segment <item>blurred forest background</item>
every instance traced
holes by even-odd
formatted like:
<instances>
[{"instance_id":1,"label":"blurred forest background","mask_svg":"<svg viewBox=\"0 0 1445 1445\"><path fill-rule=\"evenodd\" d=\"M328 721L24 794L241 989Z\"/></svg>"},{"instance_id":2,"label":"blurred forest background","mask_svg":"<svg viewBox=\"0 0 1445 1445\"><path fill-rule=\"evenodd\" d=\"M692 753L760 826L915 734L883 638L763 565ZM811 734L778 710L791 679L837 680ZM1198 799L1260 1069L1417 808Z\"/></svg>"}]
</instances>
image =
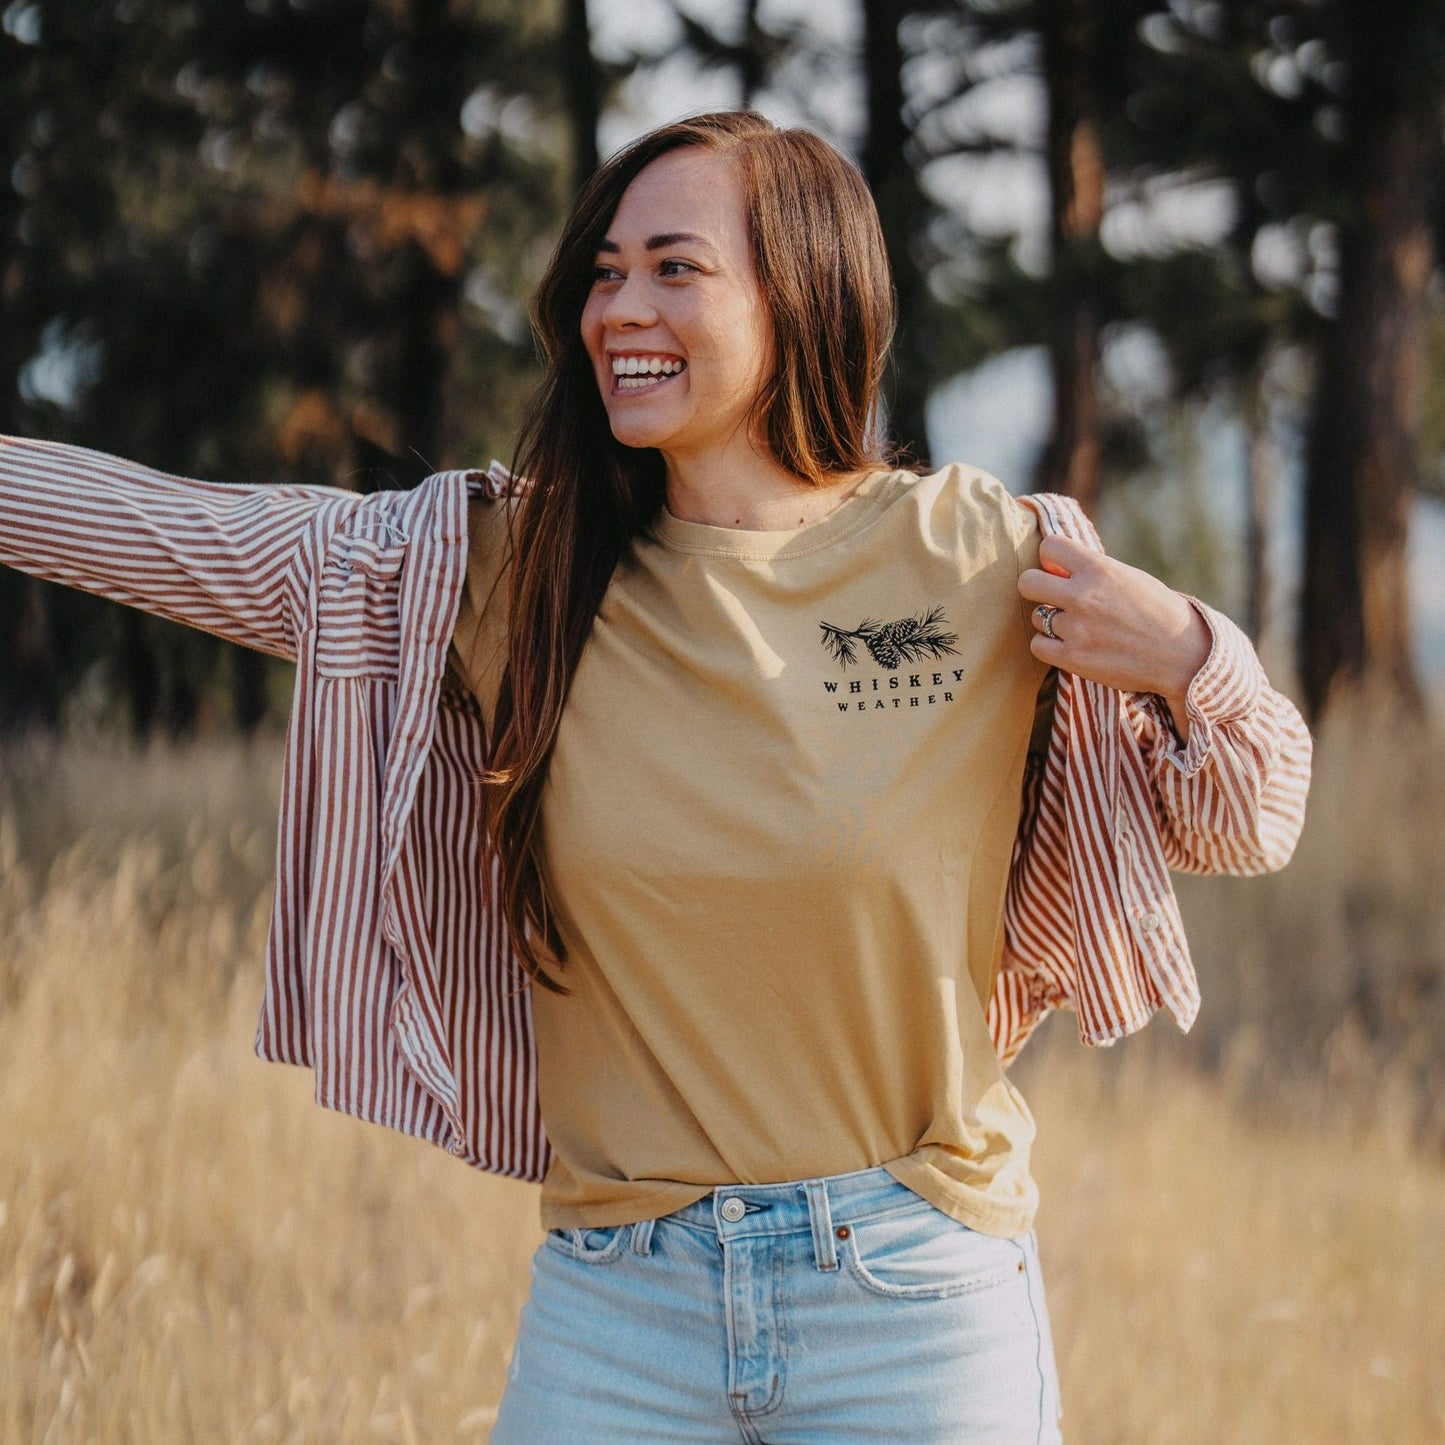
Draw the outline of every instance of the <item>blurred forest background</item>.
<instances>
[{"instance_id":1,"label":"blurred forest background","mask_svg":"<svg viewBox=\"0 0 1445 1445\"><path fill-rule=\"evenodd\" d=\"M901 456L984 464L1015 489L1067 490L1091 508L1111 549L1231 612L1317 728L1317 779L1297 860L1269 880L1179 880L1205 1006L1187 1039L1160 1024L1118 1050L1080 1052L1069 1018L1053 1019L1016 1068L1040 1121L1041 1227L1073 1441L1445 1441L1445 757L1445 2L1433 0L0 0L0 431L72 441L208 480L408 488L435 469L506 459L538 370L526 308L572 194L602 153L676 114L744 103L823 132L858 160L879 200L902 314L886 420ZM535 1238L534 1195L306 1107L309 1081L250 1061L289 670L200 634L0 570L0 1441L477 1439L486 1435Z\"/></svg>"},{"instance_id":2,"label":"blurred forest background","mask_svg":"<svg viewBox=\"0 0 1445 1445\"><path fill-rule=\"evenodd\" d=\"M1032 356L1042 385L1014 390L1011 486L1068 491L1102 514L1118 548L1228 607L1260 637L1289 570L1277 653L1317 718L1337 681L1377 673L1409 704L1418 698L1407 565L1411 517L1421 490L1445 495L1445 186L1440 151L1445 32L1439 0L829 0L822 4L643 0L11 0L0 13L0 432L47 435L209 479L406 488L434 469L507 457L537 366L525 310L572 193L606 145L702 104L749 104L820 129L856 157L878 196L902 311L888 410L894 442L920 461L939 446L981 462L958 379ZM107 720L143 736L259 726L283 710L285 686L262 661L162 624L5 575L0 581L0 728Z\"/></svg>"}]
</instances>

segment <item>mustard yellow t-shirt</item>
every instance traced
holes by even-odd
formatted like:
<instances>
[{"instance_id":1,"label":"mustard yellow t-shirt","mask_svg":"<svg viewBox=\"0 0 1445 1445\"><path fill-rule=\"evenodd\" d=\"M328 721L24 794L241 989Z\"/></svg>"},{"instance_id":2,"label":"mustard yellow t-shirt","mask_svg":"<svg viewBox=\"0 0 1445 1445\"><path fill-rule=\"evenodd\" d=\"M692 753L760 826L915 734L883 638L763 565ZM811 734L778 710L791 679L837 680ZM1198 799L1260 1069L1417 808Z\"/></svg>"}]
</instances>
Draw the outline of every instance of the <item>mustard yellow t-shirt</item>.
<instances>
[{"instance_id":1,"label":"mustard yellow t-shirt","mask_svg":"<svg viewBox=\"0 0 1445 1445\"><path fill-rule=\"evenodd\" d=\"M1027 1165L1034 1128L1026 1103L1000 1069L986 1026L986 1007L1002 946L1002 907L1042 666L1028 651L1032 630L1016 578L1037 559L1038 523L994 478L957 464L928 476L878 471L821 520L788 532L743 531L685 522L665 512L617 567L572 683L543 798L544 866L568 960L558 975L571 994L533 989L541 1112L555 1153L541 1193L544 1227L601 1226L669 1213L724 1183L775 1182L884 1166L895 1178L961 1222L994 1235L1018 1235L1031 1225L1038 1196ZM488 710L494 697L499 623L483 614L504 508L480 502L473 517L474 562L456 638L464 673Z\"/></svg>"}]
</instances>

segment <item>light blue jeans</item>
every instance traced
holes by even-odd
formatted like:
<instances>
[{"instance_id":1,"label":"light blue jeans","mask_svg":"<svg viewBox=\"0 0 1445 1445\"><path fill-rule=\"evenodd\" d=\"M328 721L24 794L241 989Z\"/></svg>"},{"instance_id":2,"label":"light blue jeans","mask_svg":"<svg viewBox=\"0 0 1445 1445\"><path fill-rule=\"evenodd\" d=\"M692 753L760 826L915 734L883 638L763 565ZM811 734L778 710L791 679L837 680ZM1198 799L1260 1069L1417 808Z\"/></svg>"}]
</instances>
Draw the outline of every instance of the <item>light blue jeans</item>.
<instances>
[{"instance_id":1,"label":"light blue jeans","mask_svg":"<svg viewBox=\"0 0 1445 1445\"><path fill-rule=\"evenodd\" d=\"M1034 1233L1006 1240L970 1230L877 1169L776 1185L725 1185L678 1212L637 1224L551 1231L537 1251L492 1445L642 1445L652 1442L744 1442L748 1445L834 1445L895 1440L928 1445L1057 1445L1060 1407L1058 1381Z\"/></svg>"}]
</instances>

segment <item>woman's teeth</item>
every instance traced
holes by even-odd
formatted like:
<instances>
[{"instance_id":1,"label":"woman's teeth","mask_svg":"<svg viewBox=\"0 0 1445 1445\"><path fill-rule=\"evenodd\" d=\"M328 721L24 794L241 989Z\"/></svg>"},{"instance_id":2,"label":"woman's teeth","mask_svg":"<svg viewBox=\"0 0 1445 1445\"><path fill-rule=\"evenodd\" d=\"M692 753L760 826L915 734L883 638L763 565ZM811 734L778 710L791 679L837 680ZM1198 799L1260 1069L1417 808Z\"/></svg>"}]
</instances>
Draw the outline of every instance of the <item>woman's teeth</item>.
<instances>
[{"instance_id":1,"label":"woman's teeth","mask_svg":"<svg viewBox=\"0 0 1445 1445\"><path fill-rule=\"evenodd\" d=\"M640 389L659 384L660 380L679 373L685 368L686 363L678 359L631 356L612 358L612 370L617 390Z\"/></svg>"}]
</instances>

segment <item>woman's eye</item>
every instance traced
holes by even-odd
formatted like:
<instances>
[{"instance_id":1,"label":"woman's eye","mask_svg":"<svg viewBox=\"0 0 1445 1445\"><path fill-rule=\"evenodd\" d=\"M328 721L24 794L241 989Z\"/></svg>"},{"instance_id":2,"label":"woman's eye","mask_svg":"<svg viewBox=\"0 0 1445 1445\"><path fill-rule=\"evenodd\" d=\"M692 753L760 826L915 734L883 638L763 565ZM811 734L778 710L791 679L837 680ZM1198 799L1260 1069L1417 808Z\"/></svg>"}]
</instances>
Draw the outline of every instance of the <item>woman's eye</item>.
<instances>
[{"instance_id":1,"label":"woman's eye","mask_svg":"<svg viewBox=\"0 0 1445 1445\"><path fill-rule=\"evenodd\" d=\"M685 261L670 259L659 263L659 274L663 276L678 276L697 269Z\"/></svg>"},{"instance_id":2,"label":"woman's eye","mask_svg":"<svg viewBox=\"0 0 1445 1445\"><path fill-rule=\"evenodd\" d=\"M617 278L618 274L614 268L603 265L596 265L593 269L593 283L610 281Z\"/></svg>"}]
</instances>

